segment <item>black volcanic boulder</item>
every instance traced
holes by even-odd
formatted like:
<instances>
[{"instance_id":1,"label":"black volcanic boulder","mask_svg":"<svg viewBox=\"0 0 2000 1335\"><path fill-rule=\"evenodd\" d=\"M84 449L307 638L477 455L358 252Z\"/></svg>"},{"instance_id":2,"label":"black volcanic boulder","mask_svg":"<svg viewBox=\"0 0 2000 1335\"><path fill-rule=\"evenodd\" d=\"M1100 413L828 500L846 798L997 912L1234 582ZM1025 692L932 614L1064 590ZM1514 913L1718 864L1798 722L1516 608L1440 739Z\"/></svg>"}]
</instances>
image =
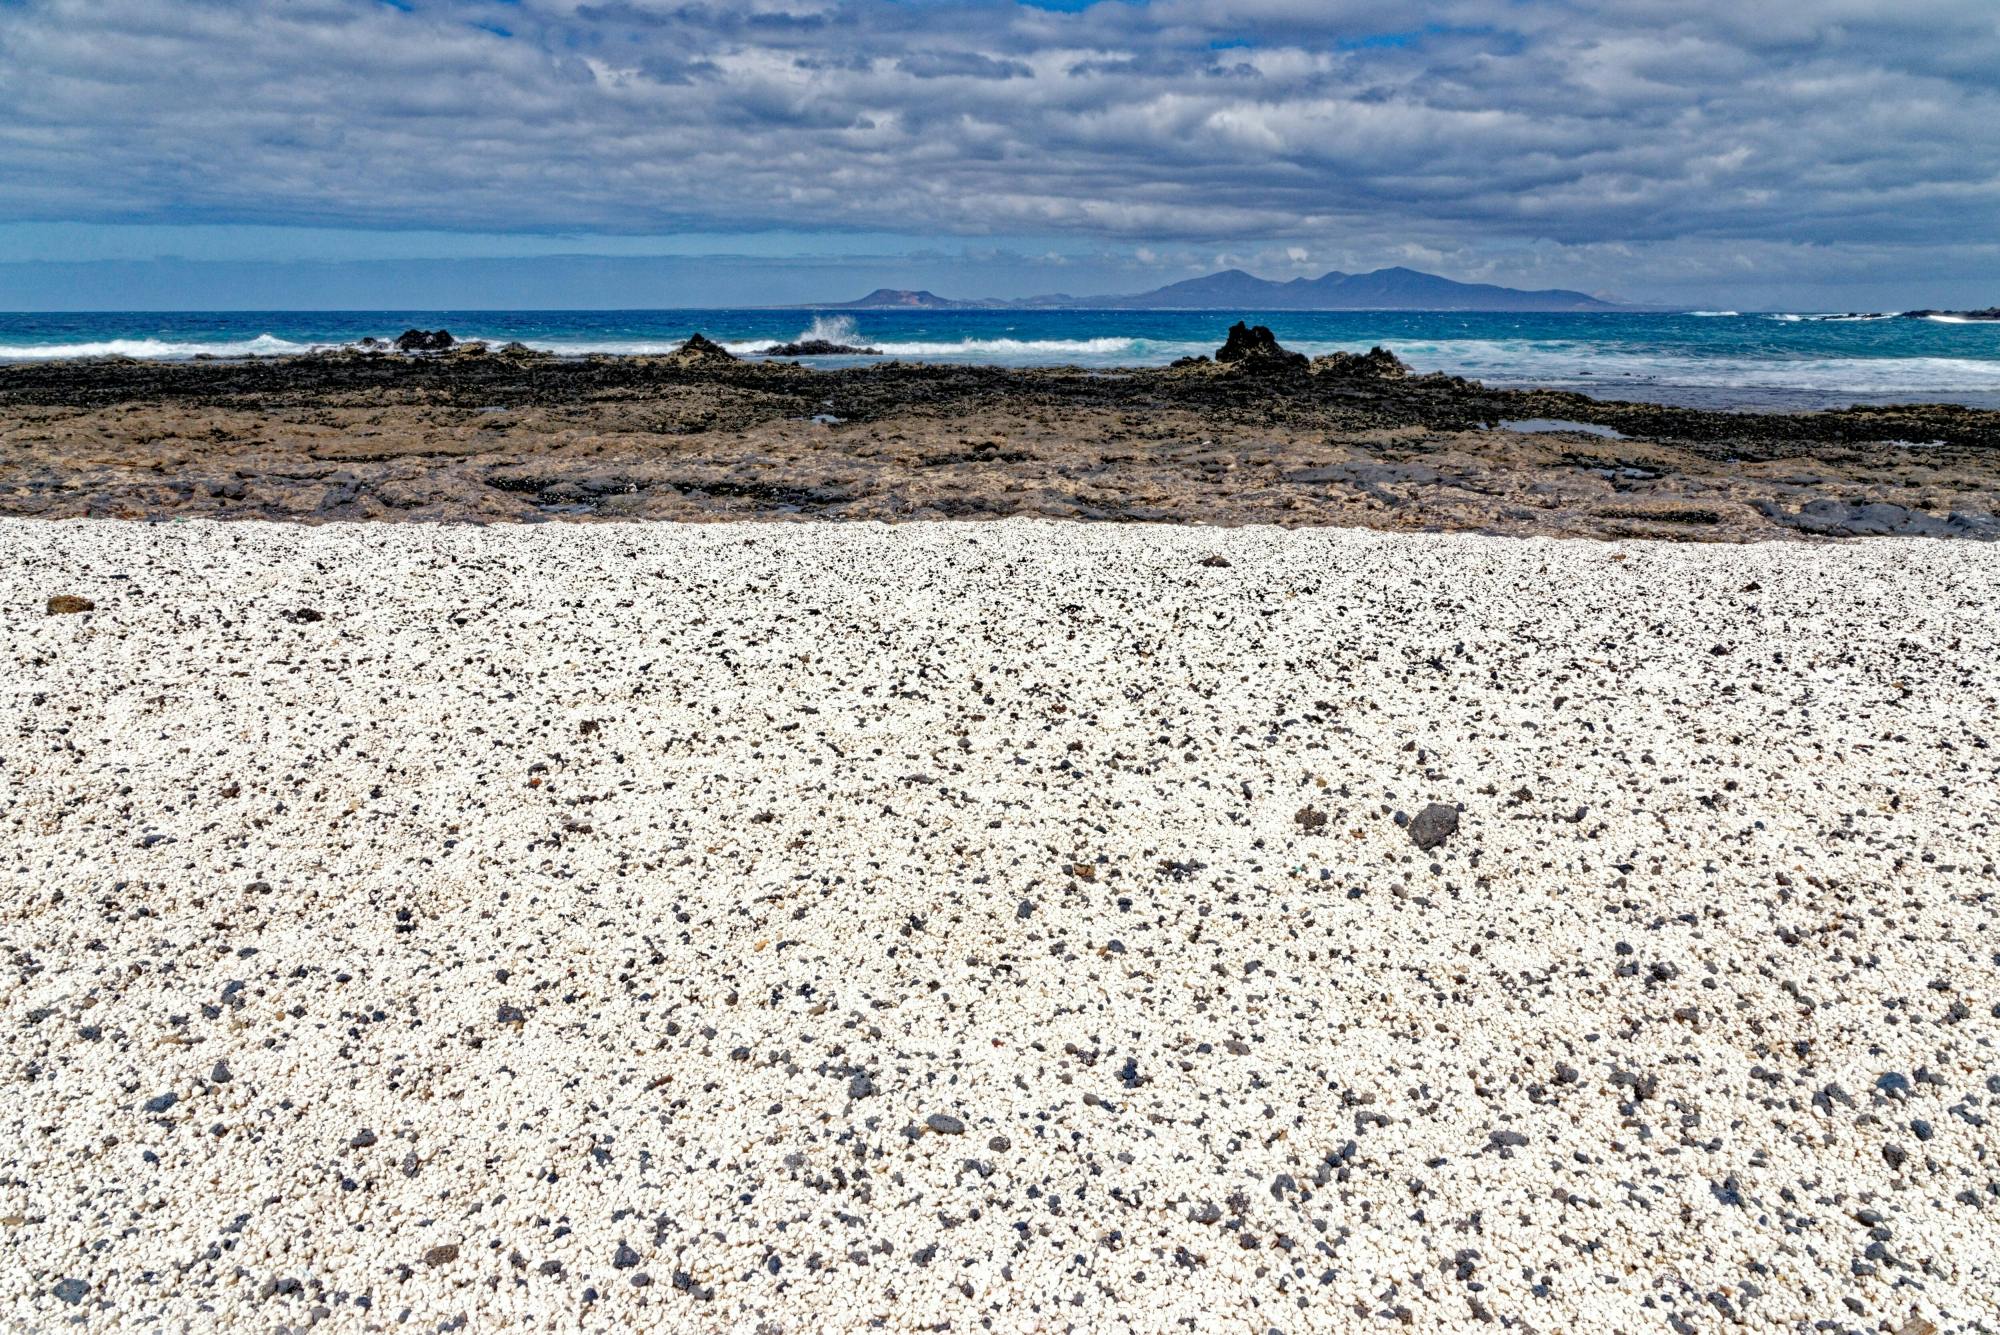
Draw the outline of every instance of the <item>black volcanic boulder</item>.
<instances>
[{"instance_id":1,"label":"black volcanic boulder","mask_svg":"<svg viewBox=\"0 0 2000 1335\"><path fill-rule=\"evenodd\" d=\"M394 346L402 352L435 352L450 349L457 341L448 330L426 331L412 328L407 330L394 340Z\"/></svg>"},{"instance_id":2,"label":"black volcanic boulder","mask_svg":"<svg viewBox=\"0 0 2000 1335\"><path fill-rule=\"evenodd\" d=\"M721 346L697 332L688 339L674 355L676 359L685 362L710 361L736 361L735 357Z\"/></svg>"},{"instance_id":3,"label":"black volcanic boulder","mask_svg":"<svg viewBox=\"0 0 2000 1335\"><path fill-rule=\"evenodd\" d=\"M1248 327L1240 321L1230 327L1224 346L1214 355L1218 363L1238 365L1241 369L1257 371L1304 370L1308 364L1307 356L1281 348L1271 331L1265 326Z\"/></svg>"},{"instance_id":4,"label":"black volcanic boulder","mask_svg":"<svg viewBox=\"0 0 2000 1335\"><path fill-rule=\"evenodd\" d=\"M869 347L848 345L821 339L808 339L800 341L773 345L761 350L761 355L776 357L858 356L883 356L880 349Z\"/></svg>"},{"instance_id":5,"label":"black volcanic boulder","mask_svg":"<svg viewBox=\"0 0 2000 1335\"><path fill-rule=\"evenodd\" d=\"M1409 368L1387 349L1377 346L1362 354L1338 352L1314 358L1311 364L1312 373L1316 375L1331 375L1348 379L1403 379L1409 374Z\"/></svg>"}]
</instances>

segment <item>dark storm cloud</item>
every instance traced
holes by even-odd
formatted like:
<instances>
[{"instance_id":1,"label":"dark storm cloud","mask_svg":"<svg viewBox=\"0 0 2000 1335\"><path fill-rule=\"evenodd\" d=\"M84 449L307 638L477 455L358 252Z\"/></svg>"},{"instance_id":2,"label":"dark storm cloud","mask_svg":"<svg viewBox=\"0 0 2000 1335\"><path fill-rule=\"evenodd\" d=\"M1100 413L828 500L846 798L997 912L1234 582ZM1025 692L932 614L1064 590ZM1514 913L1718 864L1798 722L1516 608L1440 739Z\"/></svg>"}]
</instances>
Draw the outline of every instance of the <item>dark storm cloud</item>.
<instances>
[{"instance_id":1,"label":"dark storm cloud","mask_svg":"<svg viewBox=\"0 0 2000 1335\"><path fill-rule=\"evenodd\" d=\"M1791 0L1446 0L1418 7L1388 0L1109 0L1075 13L1013 5L839 0L749 0L734 4L553 0L19 0L0 6L0 219L168 219L493 229L859 227L960 234L1068 233L1123 242L1211 247L1391 237L1449 254L1480 242L1666 246L1702 241L1745 247L1948 247L1987 240L2000 204L2000 7L1991 0Z\"/></svg>"}]
</instances>

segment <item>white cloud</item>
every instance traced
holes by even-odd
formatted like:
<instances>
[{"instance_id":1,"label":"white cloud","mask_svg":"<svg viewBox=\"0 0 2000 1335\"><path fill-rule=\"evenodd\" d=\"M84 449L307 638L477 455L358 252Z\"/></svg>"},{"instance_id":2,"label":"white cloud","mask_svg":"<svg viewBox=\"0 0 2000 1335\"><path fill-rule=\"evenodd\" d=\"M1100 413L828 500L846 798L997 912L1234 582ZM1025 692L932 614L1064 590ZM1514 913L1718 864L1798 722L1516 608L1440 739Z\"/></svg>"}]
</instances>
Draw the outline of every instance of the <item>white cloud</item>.
<instances>
[{"instance_id":1,"label":"white cloud","mask_svg":"<svg viewBox=\"0 0 2000 1335\"><path fill-rule=\"evenodd\" d=\"M1763 249L1807 243L1833 255L1939 251L1984 241L2000 211L2000 8L1990 0L1791 0L1440 0L1419 28L1392 0L1163 0L1150 6L1111 0L1071 15L997 2L920 6L880 0L518 0L297 0L17 0L0 4L0 221L158 219L450 229L648 231L836 227L969 236L1065 232L1130 245L1281 256L1291 264L1375 247L1478 265L1541 241L1578 256L1608 246Z\"/></svg>"}]
</instances>

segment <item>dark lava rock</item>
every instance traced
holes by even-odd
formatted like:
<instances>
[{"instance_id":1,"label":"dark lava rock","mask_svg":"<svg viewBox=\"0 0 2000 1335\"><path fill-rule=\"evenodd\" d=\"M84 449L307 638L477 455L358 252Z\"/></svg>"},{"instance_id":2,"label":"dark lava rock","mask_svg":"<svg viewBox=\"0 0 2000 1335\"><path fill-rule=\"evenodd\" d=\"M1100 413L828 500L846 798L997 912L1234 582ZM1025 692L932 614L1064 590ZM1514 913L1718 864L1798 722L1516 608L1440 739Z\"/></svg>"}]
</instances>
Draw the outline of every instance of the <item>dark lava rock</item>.
<instances>
[{"instance_id":1,"label":"dark lava rock","mask_svg":"<svg viewBox=\"0 0 2000 1335\"><path fill-rule=\"evenodd\" d=\"M1428 851L1442 844L1459 830L1459 815L1456 808L1433 802L1427 806L1409 823L1408 830L1413 843L1421 850Z\"/></svg>"},{"instance_id":2,"label":"dark lava rock","mask_svg":"<svg viewBox=\"0 0 2000 1335\"><path fill-rule=\"evenodd\" d=\"M848 1089L849 1098L857 1100L875 1094L876 1088L871 1078L866 1073L856 1073L850 1079Z\"/></svg>"},{"instance_id":3,"label":"dark lava rock","mask_svg":"<svg viewBox=\"0 0 2000 1335\"><path fill-rule=\"evenodd\" d=\"M1263 326L1248 327L1240 320L1229 329L1225 343L1214 356L1218 363L1239 365L1242 369L1266 371L1298 370L1307 368L1309 360L1306 356L1281 348L1271 330Z\"/></svg>"},{"instance_id":4,"label":"dark lava rock","mask_svg":"<svg viewBox=\"0 0 2000 1335\"><path fill-rule=\"evenodd\" d=\"M1294 816L1295 822L1305 834L1313 835L1322 833L1329 820L1325 814L1312 805L1308 805L1298 810Z\"/></svg>"},{"instance_id":5,"label":"dark lava rock","mask_svg":"<svg viewBox=\"0 0 2000 1335\"><path fill-rule=\"evenodd\" d=\"M615 1268L624 1269L629 1269L638 1265L641 1259L638 1253L622 1240L616 1249L612 1262Z\"/></svg>"},{"instance_id":6,"label":"dark lava rock","mask_svg":"<svg viewBox=\"0 0 2000 1335\"><path fill-rule=\"evenodd\" d=\"M842 344L822 339L808 339L800 341L773 345L762 350L762 355L777 357L859 356L883 356L879 348Z\"/></svg>"},{"instance_id":7,"label":"dark lava rock","mask_svg":"<svg viewBox=\"0 0 2000 1335\"><path fill-rule=\"evenodd\" d=\"M679 361L736 361L735 357L724 348L697 332L690 337L674 355Z\"/></svg>"},{"instance_id":8,"label":"dark lava rock","mask_svg":"<svg viewBox=\"0 0 2000 1335\"><path fill-rule=\"evenodd\" d=\"M161 1114L166 1112L178 1102L178 1095L170 1091L148 1100L143 1106L146 1112L154 1114Z\"/></svg>"},{"instance_id":9,"label":"dark lava rock","mask_svg":"<svg viewBox=\"0 0 2000 1335\"><path fill-rule=\"evenodd\" d=\"M405 331L394 340L394 346L402 352L439 352L452 348L458 340L447 330L426 331L412 328Z\"/></svg>"},{"instance_id":10,"label":"dark lava rock","mask_svg":"<svg viewBox=\"0 0 2000 1335\"><path fill-rule=\"evenodd\" d=\"M430 1248L423 1254L422 1261L428 1267L437 1268L455 1261L459 1255L459 1247L455 1244L441 1244Z\"/></svg>"},{"instance_id":11,"label":"dark lava rock","mask_svg":"<svg viewBox=\"0 0 2000 1335\"><path fill-rule=\"evenodd\" d=\"M74 595L56 595L49 598L46 603L46 614L52 616L84 613L95 610L96 605L90 599Z\"/></svg>"},{"instance_id":12,"label":"dark lava rock","mask_svg":"<svg viewBox=\"0 0 2000 1335\"><path fill-rule=\"evenodd\" d=\"M1330 375L1352 379L1403 379L1409 375L1409 367L1387 349L1377 346L1362 354L1338 352L1311 359L1311 371L1317 375Z\"/></svg>"},{"instance_id":13,"label":"dark lava rock","mask_svg":"<svg viewBox=\"0 0 2000 1335\"><path fill-rule=\"evenodd\" d=\"M1809 501L1793 514L1772 501L1753 501L1754 507L1766 517L1783 526L1818 535L1836 537L1905 536L1968 538L2000 542L2000 517L1980 512L1953 512L1943 517L1899 505L1881 502L1848 502L1826 499Z\"/></svg>"},{"instance_id":14,"label":"dark lava rock","mask_svg":"<svg viewBox=\"0 0 2000 1335\"><path fill-rule=\"evenodd\" d=\"M65 1304L72 1305L79 1304L86 1295L90 1287L87 1282L73 1278L65 1278L54 1285L51 1290L52 1295Z\"/></svg>"},{"instance_id":15,"label":"dark lava rock","mask_svg":"<svg viewBox=\"0 0 2000 1335\"><path fill-rule=\"evenodd\" d=\"M218 1060L212 1069L210 1076L211 1084L227 1084L233 1079L233 1075L225 1061Z\"/></svg>"},{"instance_id":16,"label":"dark lava rock","mask_svg":"<svg viewBox=\"0 0 2000 1335\"><path fill-rule=\"evenodd\" d=\"M284 619L296 625L312 624L324 620L324 615L315 609L307 607L303 607L283 612Z\"/></svg>"},{"instance_id":17,"label":"dark lava rock","mask_svg":"<svg viewBox=\"0 0 2000 1335\"><path fill-rule=\"evenodd\" d=\"M1203 559L1200 563L1203 567L1219 569L1231 568L1232 564L1227 558L1217 554L1211 554Z\"/></svg>"},{"instance_id":18,"label":"dark lava rock","mask_svg":"<svg viewBox=\"0 0 2000 1335\"><path fill-rule=\"evenodd\" d=\"M496 1015L496 1022L502 1024L522 1024L525 1020L525 1014L519 1007L502 1002L497 1008Z\"/></svg>"},{"instance_id":19,"label":"dark lava rock","mask_svg":"<svg viewBox=\"0 0 2000 1335\"><path fill-rule=\"evenodd\" d=\"M959 1119L948 1114L934 1113L925 1118L925 1125L934 1133L950 1135L959 1135L965 1131L965 1124Z\"/></svg>"}]
</instances>

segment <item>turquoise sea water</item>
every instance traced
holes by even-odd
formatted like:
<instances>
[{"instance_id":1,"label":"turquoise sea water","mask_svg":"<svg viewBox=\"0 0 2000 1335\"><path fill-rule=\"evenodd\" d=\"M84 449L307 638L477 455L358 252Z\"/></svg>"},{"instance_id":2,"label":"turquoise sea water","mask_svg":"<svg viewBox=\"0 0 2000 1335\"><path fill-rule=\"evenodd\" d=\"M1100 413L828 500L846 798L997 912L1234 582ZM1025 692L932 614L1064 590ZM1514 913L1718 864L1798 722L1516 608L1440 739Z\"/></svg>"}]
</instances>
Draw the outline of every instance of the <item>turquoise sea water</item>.
<instances>
[{"instance_id":1,"label":"turquoise sea water","mask_svg":"<svg viewBox=\"0 0 2000 1335\"><path fill-rule=\"evenodd\" d=\"M1310 354L1386 345L1420 371L1444 371L1503 385L1561 387L1599 396L1728 408L1806 408L1862 402L1939 401L2000 408L2000 324L1935 319L1830 319L1810 313L1554 314L1406 312L1241 312L1240 318L1269 325L1286 345ZM515 340L562 354L663 352L698 330L746 356L771 342L810 334L866 344L902 360L1104 368L1158 364L1216 348L1237 313L1169 311L907 311L820 313L796 310L723 309L634 311L442 311L0 314L0 362L111 355L147 358L278 355L349 344L363 337L392 337L407 327L447 328L462 339Z\"/></svg>"}]
</instances>

